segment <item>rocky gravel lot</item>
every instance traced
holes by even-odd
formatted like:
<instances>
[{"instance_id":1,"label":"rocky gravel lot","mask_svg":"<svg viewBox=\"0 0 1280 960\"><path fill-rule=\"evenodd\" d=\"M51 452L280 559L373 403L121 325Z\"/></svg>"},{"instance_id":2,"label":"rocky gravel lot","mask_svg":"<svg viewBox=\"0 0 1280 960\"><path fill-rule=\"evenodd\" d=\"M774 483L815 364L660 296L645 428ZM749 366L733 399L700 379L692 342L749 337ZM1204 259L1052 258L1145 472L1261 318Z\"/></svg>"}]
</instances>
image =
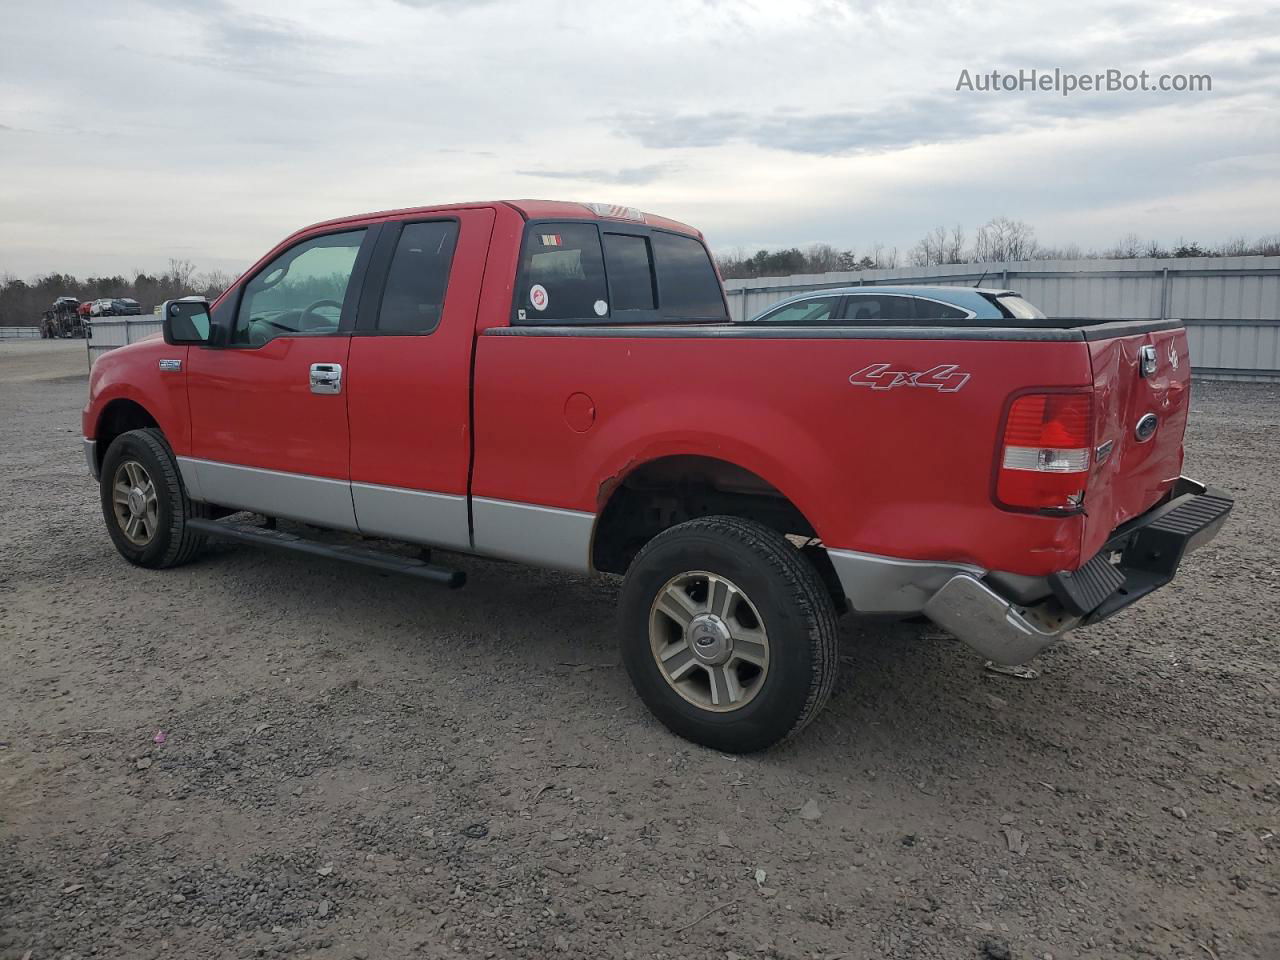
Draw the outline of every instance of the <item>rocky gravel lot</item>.
<instances>
[{"instance_id":1,"label":"rocky gravel lot","mask_svg":"<svg viewBox=\"0 0 1280 960\"><path fill-rule=\"evenodd\" d=\"M992 675L965 649L918 626L844 622L843 674L828 710L798 739L762 755L732 758L675 740L645 712L620 669L612 635L616 584L460 557L470 586L454 593L333 564L221 545L185 569L156 573L130 568L111 549L81 454L79 414L86 393L82 344L0 343L0 957L631 958L1183 958L1280 958L1280 584L1280 389L1242 384L1198 384L1186 468L1239 497L1230 527L1157 596L1047 653L1034 681ZM56 363L22 351L63 350Z\"/></svg>"}]
</instances>

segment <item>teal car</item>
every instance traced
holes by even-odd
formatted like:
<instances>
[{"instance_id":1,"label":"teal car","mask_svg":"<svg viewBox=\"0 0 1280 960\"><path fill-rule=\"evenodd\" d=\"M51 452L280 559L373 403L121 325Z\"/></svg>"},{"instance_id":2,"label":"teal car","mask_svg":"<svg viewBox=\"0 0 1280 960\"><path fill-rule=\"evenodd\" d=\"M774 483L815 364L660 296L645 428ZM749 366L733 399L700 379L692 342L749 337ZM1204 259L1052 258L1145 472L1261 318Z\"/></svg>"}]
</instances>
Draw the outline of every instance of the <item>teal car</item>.
<instances>
[{"instance_id":1,"label":"teal car","mask_svg":"<svg viewBox=\"0 0 1280 960\"><path fill-rule=\"evenodd\" d=\"M909 324L920 321L948 321L958 323L970 321L1046 320L1045 314L1013 290L950 286L851 286L814 291L790 298L772 306L747 322L764 324L809 325L880 323Z\"/></svg>"}]
</instances>

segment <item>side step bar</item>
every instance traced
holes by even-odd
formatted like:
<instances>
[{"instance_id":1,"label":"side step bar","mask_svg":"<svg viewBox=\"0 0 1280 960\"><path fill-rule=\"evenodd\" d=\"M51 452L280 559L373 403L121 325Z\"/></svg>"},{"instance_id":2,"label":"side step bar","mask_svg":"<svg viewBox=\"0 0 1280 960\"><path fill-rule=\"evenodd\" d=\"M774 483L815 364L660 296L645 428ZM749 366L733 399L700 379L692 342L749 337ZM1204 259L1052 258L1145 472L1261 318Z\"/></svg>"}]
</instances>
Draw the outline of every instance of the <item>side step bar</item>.
<instances>
[{"instance_id":1,"label":"side step bar","mask_svg":"<svg viewBox=\"0 0 1280 960\"><path fill-rule=\"evenodd\" d=\"M454 588L464 586L466 578L465 572L427 563L423 560L359 546L323 543L278 530L245 523L235 523L202 519L189 519L187 527L213 538L250 544L345 561L385 572L402 574Z\"/></svg>"}]
</instances>

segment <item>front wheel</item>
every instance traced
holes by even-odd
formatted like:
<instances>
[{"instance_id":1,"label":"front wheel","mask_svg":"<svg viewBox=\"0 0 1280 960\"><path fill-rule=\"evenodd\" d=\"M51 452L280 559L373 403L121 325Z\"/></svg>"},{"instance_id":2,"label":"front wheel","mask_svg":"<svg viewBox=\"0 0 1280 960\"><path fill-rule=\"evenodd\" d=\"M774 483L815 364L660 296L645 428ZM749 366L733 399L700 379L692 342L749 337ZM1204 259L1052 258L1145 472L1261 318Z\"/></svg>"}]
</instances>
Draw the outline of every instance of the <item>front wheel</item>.
<instances>
[{"instance_id":1,"label":"front wheel","mask_svg":"<svg viewBox=\"0 0 1280 960\"><path fill-rule=\"evenodd\" d=\"M619 609L623 661L641 698L665 725L686 739L726 752L748 752L763 749L802 729L821 710L833 688L837 664L837 631L834 607L817 571L784 536L756 522L724 515L691 520L661 533L640 551L626 574Z\"/></svg>"},{"instance_id":2,"label":"front wheel","mask_svg":"<svg viewBox=\"0 0 1280 960\"><path fill-rule=\"evenodd\" d=\"M109 534L119 553L131 563L148 568L164 568L180 565L193 559L207 539L186 526L189 519L206 516L206 507L189 500L183 487L176 460L159 430L147 428L125 432L112 442L103 459L100 486L102 508Z\"/></svg>"}]
</instances>

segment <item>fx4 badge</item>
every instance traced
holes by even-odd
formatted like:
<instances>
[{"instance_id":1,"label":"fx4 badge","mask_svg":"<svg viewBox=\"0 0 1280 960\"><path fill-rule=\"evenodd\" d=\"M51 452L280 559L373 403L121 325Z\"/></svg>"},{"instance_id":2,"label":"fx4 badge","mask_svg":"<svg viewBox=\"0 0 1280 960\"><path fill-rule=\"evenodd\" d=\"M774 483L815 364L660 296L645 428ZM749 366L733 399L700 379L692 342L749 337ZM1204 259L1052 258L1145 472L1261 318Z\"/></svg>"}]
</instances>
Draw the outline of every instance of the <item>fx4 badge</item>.
<instances>
[{"instance_id":1,"label":"fx4 badge","mask_svg":"<svg viewBox=\"0 0 1280 960\"><path fill-rule=\"evenodd\" d=\"M855 386L865 386L875 390L885 391L901 386L932 389L942 393L958 392L970 379L971 374L959 371L957 364L941 364L922 372L913 372L890 369L890 363L873 363L852 374L848 381Z\"/></svg>"}]
</instances>

